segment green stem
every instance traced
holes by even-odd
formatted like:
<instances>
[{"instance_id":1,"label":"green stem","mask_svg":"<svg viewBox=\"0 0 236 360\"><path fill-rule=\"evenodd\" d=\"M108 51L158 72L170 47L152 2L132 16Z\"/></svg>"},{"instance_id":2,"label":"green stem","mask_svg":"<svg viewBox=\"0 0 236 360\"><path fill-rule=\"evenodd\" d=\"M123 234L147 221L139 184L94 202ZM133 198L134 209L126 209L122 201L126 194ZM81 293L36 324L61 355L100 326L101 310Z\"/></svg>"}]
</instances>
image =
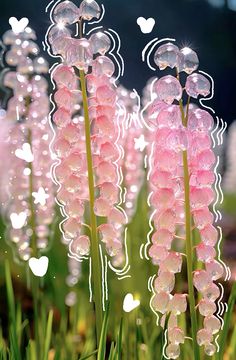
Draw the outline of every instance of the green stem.
<instances>
[{"instance_id":1,"label":"green stem","mask_svg":"<svg viewBox=\"0 0 236 360\"><path fill-rule=\"evenodd\" d=\"M102 327L103 318L102 305L102 285L101 262L100 258L98 238L97 233L97 221L96 216L94 212L95 192L94 187L94 181L93 166L91 144L90 123L88 105L88 101L86 87L86 82L85 78L84 71L80 70L80 79L82 95L83 102L84 116L85 127L86 145L87 166L88 172L88 180L90 203L90 215L91 237L91 248L92 268L93 290L95 307L96 323L96 327L97 345L99 345L100 338Z\"/></svg>"},{"instance_id":2,"label":"green stem","mask_svg":"<svg viewBox=\"0 0 236 360\"><path fill-rule=\"evenodd\" d=\"M190 310L191 324L192 335L194 352L194 360L200 360L199 348L197 342L196 336L197 332L197 320L195 306L195 301L194 292L192 270L193 272L193 248L192 241L191 220L190 197L189 175L188 166L187 152L186 149L183 153L184 178L185 198L185 219L186 241L186 245L187 267L188 289Z\"/></svg>"},{"instance_id":3,"label":"green stem","mask_svg":"<svg viewBox=\"0 0 236 360\"><path fill-rule=\"evenodd\" d=\"M30 214L29 225L32 231L31 239L32 255L37 258L37 241L36 226L35 211L34 200L32 194L34 190L34 185L33 181L34 177L33 166L33 162L29 162L30 175L29 176L29 200ZM39 351L39 333L38 328L39 314L38 307L39 283L38 278L33 275L33 273L31 273L31 284L33 300L34 314L34 325L36 344L37 351ZM29 129L28 134L28 138L27 140L32 150L32 133L31 129Z\"/></svg>"},{"instance_id":4,"label":"green stem","mask_svg":"<svg viewBox=\"0 0 236 360\"><path fill-rule=\"evenodd\" d=\"M193 272L193 253L192 232L192 228L191 224L192 222L191 218L190 195L190 184L189 180L190 180L188 164L188 157L187 150L184 150L182 154L183 161L184 175L184 185L185 207L185 220L186 242L187 271L188 286L189 304L190 309L191 327L193 345L194 355L194 360L200 360L200 356L199 347L197 341L197 319L195 305L195 301L192 270ZM183 126L187 127L188 117L184 115L183 103L181 99L180 103L180 108L182 115L182 120ZM189 99L188 101L187 110L189 107ZM187 112L188 115L188 109Z\"/></svg>"},{"instance_id":5,"label":"green stem","mask_svg":"<svg viewBox=\"0 0 236 360\"><path fill-rule=\"evenodd\" d=\"M36 228L35 211L34 206L34 202L32 194L34 190L33 181L33 163L31 162L29 162L30 175L29 176L29 197L30 215L30 219L29 224L32 231L31 242L31 244L33 252L33 256L37 256L37 241ZM28 142L32 149L32 133L30 129L29 128L28 137Z\"/></svg>"}]
</instances>

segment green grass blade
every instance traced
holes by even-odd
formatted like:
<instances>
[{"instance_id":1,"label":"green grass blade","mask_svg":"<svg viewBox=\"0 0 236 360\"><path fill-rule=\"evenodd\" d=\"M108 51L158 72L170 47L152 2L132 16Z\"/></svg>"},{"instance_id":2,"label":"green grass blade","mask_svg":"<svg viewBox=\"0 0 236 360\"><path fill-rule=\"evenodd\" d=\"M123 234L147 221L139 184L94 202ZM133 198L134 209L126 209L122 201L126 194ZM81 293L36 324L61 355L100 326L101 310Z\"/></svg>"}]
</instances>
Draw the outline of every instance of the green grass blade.
<instances>
[{"instance_id":1,"label":"green grass blade","mask_svg":"<svg viewBox=\"0 0 236 360\"><path fill-rule=\"evenodd\" d=\"M10 267L8 260L6 260L5 265L5 277L7 294L7 298L9 310L10 318L13 323L14 326L16 326L16 317L15 306L14 293L13 289L11 276Z\"/></svg>"},{"instance_id":2,"label":"green grass blade","mask_svg":"<svg viewBox=\"0 0 236 360\"><path fill-rule=\"evenodd\" d=\"M123 318L121 318L120 326L119 331L117 342L117 359L120 360L121 360L122 352L122 343L123 327Z\"/></svg>"},{"instance_id":3,"label":"green grass blade","mask_svg":"<svg viewBox=\"0 0 236 360\"><path fill-rule=\"evenodd\" d=\"M230 360L234 360L235 359L236 349L236 326L234 326L234 328L231 338L229 349L229 354Z\"/></svg>"},{"instance_id":4,"label":"green grass blade","mask_svg":"<svg viewBox=\"0 0 236 360\"><path fill-rule=\"evenodd\" d=\"M92 356L97 354L98 352L98 350L95 350L95 351L91 353L88 355L82 357L78 360L83 360L88 359Z\"/></svg>"},{"instance_id":5,"label":"green grass blade","mask_svg":"<svg viewBox=\"0 0 236 360\"><path fill-rule=\"evenodd\" d=\"M46 333L46 335L44 347L44 355L43 359L46 360L48 359L48 354L50 346L52 331L53 314L53 310L50 310L48 317Z\"/></svg>"},{"instance_id":6,"label":"green grass blade","mask_svg":"<svg viewBox=\"0 0 236 360\"><path fill-rule=\"evenodd\" d=\"M109 303L108 303L105 314L102 326L101 335L99 345L97 360L105 360L106 350L106 346L107 330L108 326L109 310Z\"/></svg>"},{"instance_id":7,"label":"green grass blade","mask_svg":"<svg viewBox=\"0 0 236 360\"><path fill-rule=\"evenodd\" d=\"M13 289L11 276L10 267L8 260L6 260L5 265L5 277L7 294L8 310L10 321L9 331L10 343L10 349L14 358L14 360L19 360L21 359L20 350L18 344L18 339L16 331L17 327L16 317L15 302L14 293Z\"/></svg>"},{"instance_id":8,"label":"green grass blade","mask_svg":"<svg viewBox=\"0 0 236 360\"><path fill-rule=\"evenodd\" d=\"M116 354L114 342L113 341L110 348L110 352L108 360L114 360L115 358L115 354Z\"/></svg>"},{"instance_id":9,"label":"green grass blade","mask_svg":"<svg viewBox=\"0 0 236 360\"><path fill-rule=\"evenodd\" d=\"M235 282L232 287L232 288L228 303L228 310L225 314L224 319L224 324L219 340L219 345L220 349L218 355L218 360L222 360L224 355L228 334L230 327L233 311L236 300L236 282Z\"/></svg>"},{"instance_id":10,"label":"green grass blade","mask_svg":"<svg viewBox=\"0 0 236 360\"><path fill-rule=\"evenodd\" d=\"M27 360L37 360L37 358L36 345L34 340L30 340L27 348Z\"/></svg>"},{"instance_id":11,"label":"green grass blade","mask_svg":"<svg viewBox=\"0 0 236 360\"><path fill-rule=\"evenodd\" d=\"M17 342L17 336L16 338L15 328L14 330L12 325L10 328L9 336L10 338L10 353L14 360L20 360L21 358L19 348Z\"/></svg>"}]
</instances>

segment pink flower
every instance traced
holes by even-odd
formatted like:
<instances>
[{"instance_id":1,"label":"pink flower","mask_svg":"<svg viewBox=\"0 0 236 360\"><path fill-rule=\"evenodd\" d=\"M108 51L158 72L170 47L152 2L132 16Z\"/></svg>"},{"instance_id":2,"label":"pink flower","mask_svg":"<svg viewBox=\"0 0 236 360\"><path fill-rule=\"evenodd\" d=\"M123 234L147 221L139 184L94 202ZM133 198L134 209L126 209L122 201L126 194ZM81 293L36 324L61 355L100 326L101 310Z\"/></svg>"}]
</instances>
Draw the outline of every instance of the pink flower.
<instances>
[{"instance_id":1,"label":"pink flower","mask_svg":"<svg viewBox=\"0 0 236 360\"><path fill-rule=\"evenodd\" d=\"M49 226L53 221L55 203L53 195L54 187L51 181L50 172L52 161L49 149L50 137L47 117L49 112L49 100L47 94L47 82L43 75L48 72L47 62L40 56L38 46L34 43L35 35L32 30L15 34L9 30L3 37L4 44L11 46L7 48L5 59L11 70L6 73L3 80L4 85L12 90L12 97L8 100L5 116L1 121L2 126L5 130L5 157L2 166L4 175L1 179L1 186L9 196L2 201L4 214L9 223L8 228L9 239L14 244L20 258L26 261L30 258L33 252L47 248L50 233ZM19 48L13 59L13 53L16 43Z\"/></svg>"},{"instance_id":2,"label":"pink flower","mask_svg":"<svg viewBox=\"0 0 236 360\"><path fill-rule=\"evenodd\" d=\"M123 244L121 239L123 231L123 225L126 221L125 214L119 206L120 198L120 181L119 168L120 150L118 144L119 131L118 118L118 110L116 105L117 95L112 77L115 67L112 60L106 56L111 47L111 38L101 31L93 33L88 40L82 36L78 39L72 38L70 31L65 27L78 21L78 17L87 20L100 17L100 8L95 1L83 1L78 9L73 2L64 2L57 5L52 14L55 23L49 31L48 38L53 53L62 56L63 63L54 70L52 76L57 88L54 97L56 110L51 118L57 127L53 149L59 160L55 170L55 175L60 188L56 196L68 215L62 226L65 242L70 243L70 251L73 256L82 257L89 255L90 243L90 238L84 234L84 213L89 204L90 198L90 193L88 181L89 171L88 164L87 134L85 130L85 124L82 101L82 94L79 88L81 81L78 76L77 70L83 71L86 75L86 81L89 110L91 151L92 159L94 195L95 193L93 212L102 224L97 228L101 240L110 256L121 256ZM103 234L106 225L113 235L107 236Z\"/></svg>"},{"instance_id":3,"label":"pink flower","mask_svg":"<svg viewBox=\"0 0 236 360\"><path fill-rule=\"evenodd\" d=\"M154 310L163 314L162 324L168 311L174 316L178 316L182 311L186 311L187 306L185 294L172 294L175 287L175 274L181 272L183 257L179 252L173 251L172 246L176 236L184 240L185 234L185 181L183 167L183 151L187 152L190 194L190 208L193 219L201 240L195 249L198 261L202 262L205 269L200 270L194 269L193 278L194 285L201 295L201 299L198 305L199 312L204 318L204 329L199 330L197 334L197 343L205 347L205 352L212 355L216 349L212 343L214 336L220 329L220 320L213 315L216 311L216 301L220 296L220 289L214 282L221 277L223 273L222 265L216 261L216 245L218 241L218 232L213 224L214 218L209 208L216 196L212 188L215 179L214 172L215 158L212 148L210 132L214 124L212 116L206 111L190 104L185 112L182 103L182 93L184 89L190 97L207 96L210 92L210 83L206 77L200 74L194 73L198 65L197 54L187 47L180 51L174 44L168 43L159 47L155 54L155 62L160 69L176 67L178 71L183 71L189 74L184 88L180 82L180 73L176 78L169 75L160 78L155 82L151 105L147 111L147 116L153 129L153 153L151 158L150 181L151 194L150 203L155 211L153 212L154 232L151 238L152 245L149 249L149 254L154 264L158 265L158 272L154 282L154 289L155 293L152 303ZM168 339L169 344L166 348L166 355L175 360L179 355L179 344L185 340L181 328L169 326ZM176 311L177 305L171 303L180 300L184 302L181 311ZM174 104L177 99L180 104Z\"/></svg>"}]
</instances>

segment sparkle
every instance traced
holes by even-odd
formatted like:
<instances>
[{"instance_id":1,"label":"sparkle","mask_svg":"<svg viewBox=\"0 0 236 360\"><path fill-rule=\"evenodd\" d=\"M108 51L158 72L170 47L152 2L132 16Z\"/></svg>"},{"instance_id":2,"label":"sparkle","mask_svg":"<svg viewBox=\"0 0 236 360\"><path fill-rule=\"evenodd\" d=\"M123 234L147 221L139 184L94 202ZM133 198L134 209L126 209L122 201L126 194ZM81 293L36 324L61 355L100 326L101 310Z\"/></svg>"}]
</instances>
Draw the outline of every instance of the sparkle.
<instances>
[{"instance_id":1,"label":"sparkle","mask_svg":"<svg viewBox=\"0 0 236 360\"><path fill-rule=\"evenodd\" d=\"M134 139L135 145L135 150L140 150L142 153L146 147L149 143L145 141L145 138L143 134L138 138L136 138Z\"/></svg>"},{"instance_id":2,"label":"sparkle","mask_svg":"<svg viewBox=\"0 0 236 360\"><path fill-rule=\"evenodd\" d=\"M37 204L39 203L40 205L45 206L46 204L46 199L50 198L49 197L48 193L47 195L43 187L40 187L38 191L39 192L34 192L33 191L32 196L35 198L34 203Z\"/></svg>"},{"instance_id":3,"label":"sparkle","mask_svg":"<svg viewBox=\"0 0 236 360\"><path fill-rule=\"evenodd\" d=\"M61 30L62 30L66 27L65 26L63 22L59 22L57 25L57 27Z\"/></svg>"}]
</instances>

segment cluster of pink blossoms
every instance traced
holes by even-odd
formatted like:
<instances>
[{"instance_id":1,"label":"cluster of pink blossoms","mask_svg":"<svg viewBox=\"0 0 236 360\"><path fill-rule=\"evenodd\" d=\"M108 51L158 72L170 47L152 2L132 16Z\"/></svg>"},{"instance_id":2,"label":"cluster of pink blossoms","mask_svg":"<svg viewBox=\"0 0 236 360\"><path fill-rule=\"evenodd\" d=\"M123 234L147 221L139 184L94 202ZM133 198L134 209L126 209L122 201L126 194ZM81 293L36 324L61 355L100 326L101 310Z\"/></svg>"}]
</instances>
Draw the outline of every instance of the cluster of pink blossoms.
<instances>
[{"instance_id":1,"label":"cluster of pink blossoms","mask_svg":"<svg viewBox=\"0 0 236 360\"><path fill-rule=\"evenodd\" d=\"M48 72L47 62L40 56L38 47L33 40L37 39L32 29L27 27L19 33L9 30L3 36L3 41L7 48L5 55L5 62L11 68L3 73L3 82L7 93L11 92L11 96L8 101L5 115L1 120L5 133L4 150L6 157L2 166L4 170L1 179L1 190L4 195L2 199L2 206L6 219L11 222L8 228L9 232L8 236L11 242L15 243L17 251L21 259L27 261L32 254L32 239L34 235L35 246L39 251L47 247L50 234L50 226L54 215L54 206L53 187L50 176L51 157L49 150L49 128L47 118L49 110L49 102L47 94L47 80L41 75Z\"/></svg>"},{"instance_id":2,"label":"cluster of pink blossoms","mask_svg":"<svg viewBox=\"0 0 236 360\"><path fill-rule=\"evenodd\" d=\"M142 143L142 135L144 131L143 127L141 125L139 117L139 108L136 95L133 91L129 91L120 85L117 90L118 94L118 99L120 106L120 111L123 117L122 131L122 135L119 140L119 143L124 150L124 156L121 158L120 163L122 168L123 180L123 186L125 190L124 199L124 208L130 221L135 213L137 198L141 187L143 183L144 175L143 166L144 168L144 152L146 145Z\"/></svg>"},{"instance_id":3,"label":"cluster of pink blossoms","mask_svg":"<svg viewBox=\"0 0 236 360\"><path fill-rule=\"evenodd\" d=\"M194 225L198 230L201 240L199 244L195 247L197 260L203 263L205 268L193 272L193 280L195 288L201 296L197 309L204 318L204 328L198 331L197 336L198 344L204 346L206 354L212 355L217 351L212 337L220 330L221 322L215 315L217 308L215 302L220 296L220 289L214 282L223 275L223 266L215 260L216 256L215 248L219 234L213 224L214 218L209 208L215 196L212 186L215 179L213 168L215 161L215 157L211 147L210 131L214 123L212 116L206 111L194 105L187 105L185 110L181 102L185 91L189 99L201 96L207 96L210 92L210 81L200 73L193 72L198 68L198 58L195 52L187 47L180 51L172 42L159 46L155 54L155 62L162 71L167 67L176 68L179 75L182 71L188 74L184 87L181 86L179 76L168 75L157 80L154 86L156 97L149 110L150 121L155 127L152 161L152 168L150 174L152 193L150 200L152 206L155 210L153 214L153 219L155 230L151 238L152 244L149 250L149 254L154 264L159 265L158 274L154 282L155 295L152 301L154 310L164 315L163 321L169 312L168 331L166 353L169 358L176 359L180 354L180 344L184 342L185 334L178 324L178 315L187 310L187 303L186 294L177 293L173 294L175 286L175 274L181 272L183 259L183 255L179 252L173 250L174 240L179 237L185 238L185 190L183 164L183 151L187 151L190 193L190 208Z\"/></svg>"},{"instance_id":4,"label":"cluster of pink blossoms","mask_svg":"<svg viewBox=\"0 0 236 360\"><path fill-rule=\"evenodd\" d=\"M236 140L236 121L234 121L230 126L228 130L227 140L226 157L226 164L227 162L226 169L223 179L223 188L226 193L231 194L235 194L236 190L236 168L235 164L236 154L235 144Z\"/></svg>"},{"instance_id":5,"label":"cluster of pink blossoms","mask_svg":"<svg viewBox=\"0 0 236 360\"><path fill-rule=\"evenodd\" d=\"M111 59L104 55L109 51L111 44L110 37L101 31L92 33L89 39L83 37L82 32L80 38L71 38L71 32L66 26L100 17L100 8L96 2L83 0L79 8L73 3L69 1L62 2L55 7L52 13L54 24L49 31L48 38L53 54L61 56L63 63L56 68L53 73L53 78L57 86L57 90L54 95L56 110L53 115L53 121L57 127L53 148L61 163L55 169L56 178L60 184L60 189L57 198L64 207L67 217L63 225L64 240L70 244L70 251L72 255L80 257L88 255L90 250L90 238L83 231L85 209L88 208L89 195L84 114L81 109L81 90L78 90L81 79L77 74L79 70L86 74L85 79L87 88L90 124L90 134L94 179L95 194L94 211L95 215L101 219L102 224L98 226L100 236L110 256L118 256L122 251L121 231L126 219L123 212L115 205L119 203L119 175L117 162L120 156L117 144L117 140L119 133L116 104L117 96L112 77L115 71L114 65Z\"/></svg>"}]
</instances>

